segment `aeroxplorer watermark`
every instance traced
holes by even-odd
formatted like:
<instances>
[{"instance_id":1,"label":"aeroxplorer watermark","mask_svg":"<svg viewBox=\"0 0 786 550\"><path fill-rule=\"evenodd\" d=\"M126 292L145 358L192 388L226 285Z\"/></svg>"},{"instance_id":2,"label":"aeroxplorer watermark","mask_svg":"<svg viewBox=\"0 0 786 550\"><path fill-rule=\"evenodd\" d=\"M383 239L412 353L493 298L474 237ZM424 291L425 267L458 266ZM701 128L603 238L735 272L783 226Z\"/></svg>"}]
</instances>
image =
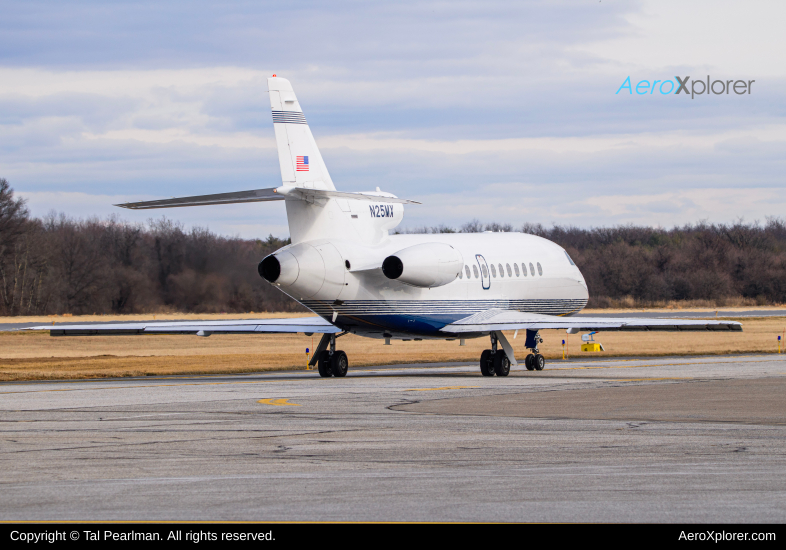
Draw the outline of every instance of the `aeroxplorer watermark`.
<instances>
[{"instance_id":1,"label":"aeroxplorer watermark","mask_svg":"<svg viewBox=\"0 0 786 550\"><path fill-rule=\"evenodd\" d=\"M728 532L724 530L719 532L714 531L694 532L687 532L682 530L678 538L679 541L707 541L711 542L732 541L776 541L776 533L772 532Z\"/></svg>"},{"instance_id":2,"label":"aeroxplorer watermark","mask_svg":"<svg viewBox=\"0 0 786 550\"><path fill-rule=\"evenodd\" d=\"M675 80L668 79L664 80L641 80L633 87L630 76L627 77L615 94L619 94L625 90L632 96L634 92L639 95L653 95L657 89L659 95L679 95L683 93L694 99L696 95L710 94L719 95L727 95L731 92L738 95L750 94L752 85L756 80L746 80L732 79L722 80L718 79L712 80L709 74L706 79L690 80L690 76L681 77L675 76Z\"/></svg>"}]
</instances>

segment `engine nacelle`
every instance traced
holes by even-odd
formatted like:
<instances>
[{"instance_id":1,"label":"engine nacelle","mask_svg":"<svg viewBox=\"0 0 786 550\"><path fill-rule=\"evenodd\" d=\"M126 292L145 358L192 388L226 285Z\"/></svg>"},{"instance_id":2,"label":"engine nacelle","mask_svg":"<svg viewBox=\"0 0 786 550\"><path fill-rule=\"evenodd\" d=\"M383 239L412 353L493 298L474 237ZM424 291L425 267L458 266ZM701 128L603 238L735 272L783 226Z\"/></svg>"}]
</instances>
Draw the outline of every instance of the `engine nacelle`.
<instances>
[{"instance_id":1,"label":"engine nacelle","mask_svg":"<svg viewBox=\"0 0 786 550\"><path fill-rule=\"evenodd\" d=\"M297 299L315 298L334 301L343 289L346 270L343 258L333 244L323 242L319 244L301 243L276 252L264 258L258 266L259 275L269 282L279 286L286 292Z\"/></svg>"},{"instance_id":2,"label":"engine nacelle","mask_svg":"<svg viewBox=\"0 0 786 550\"><path fill-rule=\"evenodd\" d=\"M382 270L386 277L413 286L427 288L443 286L451 282L457 278L464 264L463 258L460 253L448 244L433 242L435 243L425 243L405 248L388 257L383 261Z\"/></svg>"}]
</instances>

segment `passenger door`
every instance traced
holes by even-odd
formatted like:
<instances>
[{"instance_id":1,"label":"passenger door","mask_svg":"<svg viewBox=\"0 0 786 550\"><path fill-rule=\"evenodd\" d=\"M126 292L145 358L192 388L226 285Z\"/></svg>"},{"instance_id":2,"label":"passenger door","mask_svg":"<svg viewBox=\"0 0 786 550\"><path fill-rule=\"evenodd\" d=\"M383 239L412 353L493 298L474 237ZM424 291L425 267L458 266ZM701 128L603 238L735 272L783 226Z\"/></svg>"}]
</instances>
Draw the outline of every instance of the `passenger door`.
<instances>
[{"instance_id":1,"label":"passenger door","mask_svg":"<svg viewBox=\"0 0 786 550\"><path fill-rule=\"evenodd\" d=\"M486 261L484 257L480 254L476 254L476 259L480 270L482 286L483 289L486 290L490 289L490 274L488 266Z\"/></svg>"}]
</instances>

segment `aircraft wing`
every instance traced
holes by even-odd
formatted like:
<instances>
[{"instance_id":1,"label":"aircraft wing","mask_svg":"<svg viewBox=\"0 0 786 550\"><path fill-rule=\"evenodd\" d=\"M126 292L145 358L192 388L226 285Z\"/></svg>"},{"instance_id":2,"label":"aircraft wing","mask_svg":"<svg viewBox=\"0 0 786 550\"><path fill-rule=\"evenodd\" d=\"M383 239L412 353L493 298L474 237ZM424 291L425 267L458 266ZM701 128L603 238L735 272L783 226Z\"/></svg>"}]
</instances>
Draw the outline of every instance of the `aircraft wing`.
<instances>
[{"instance_id":1,"label":"aircraft wing","mask_svg":"<svg viewBox=\"0 0 786 550\"><path fill-rule=\"evenodd\" d=\"M49 330L51 336L121 335L142 334L195 334L201 336L208 336L213 333L234 334L267 333L312 333L335 334L342 330L320 317L312 316L310 317L269 319L247 319L220 321L174 321L127 323L108 323L43 325L19 330Z\"/></svg>"},{"instance_id":2,"label":"aircraft wing","mask_svg":"<svg viewBox=\"0 0 786 550\"><path fill-rule=\"evenodd\" d=\"M448 324L440 331L451 333L469 333L511 330L521 330L566 329L572 333L583 331L685 331L718 330L743 331L740 322L717 320L701 320L665 318L623 318L563 317L497 309L489 309Z\"/></svg>"}]
</instances>

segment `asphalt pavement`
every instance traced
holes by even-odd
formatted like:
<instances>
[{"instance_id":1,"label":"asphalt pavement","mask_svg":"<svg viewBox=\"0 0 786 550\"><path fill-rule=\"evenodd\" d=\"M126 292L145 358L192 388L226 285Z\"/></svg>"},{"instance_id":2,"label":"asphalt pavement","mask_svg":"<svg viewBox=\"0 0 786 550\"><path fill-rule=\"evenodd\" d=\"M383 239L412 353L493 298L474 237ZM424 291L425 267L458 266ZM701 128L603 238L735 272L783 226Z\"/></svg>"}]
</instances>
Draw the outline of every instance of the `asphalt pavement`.
<instances>
[{"instance_id":1,"label":"asphalt pavement","mask_svg":"<svg viewBox=\"0 0 786 550\"><path fill-rule=\"evenodd\" d=\"M103 380L0 383L0 520L300 520L708 522L781 522L786 520L786 400L782 398L786 373L786 355L551 361L543 372L513 370L508 378L482 378L476 365L456 364L396 366L352 369L345 379L321 379L313 370L244 375L155 377Z\"/></svg>"}]
</instances>

